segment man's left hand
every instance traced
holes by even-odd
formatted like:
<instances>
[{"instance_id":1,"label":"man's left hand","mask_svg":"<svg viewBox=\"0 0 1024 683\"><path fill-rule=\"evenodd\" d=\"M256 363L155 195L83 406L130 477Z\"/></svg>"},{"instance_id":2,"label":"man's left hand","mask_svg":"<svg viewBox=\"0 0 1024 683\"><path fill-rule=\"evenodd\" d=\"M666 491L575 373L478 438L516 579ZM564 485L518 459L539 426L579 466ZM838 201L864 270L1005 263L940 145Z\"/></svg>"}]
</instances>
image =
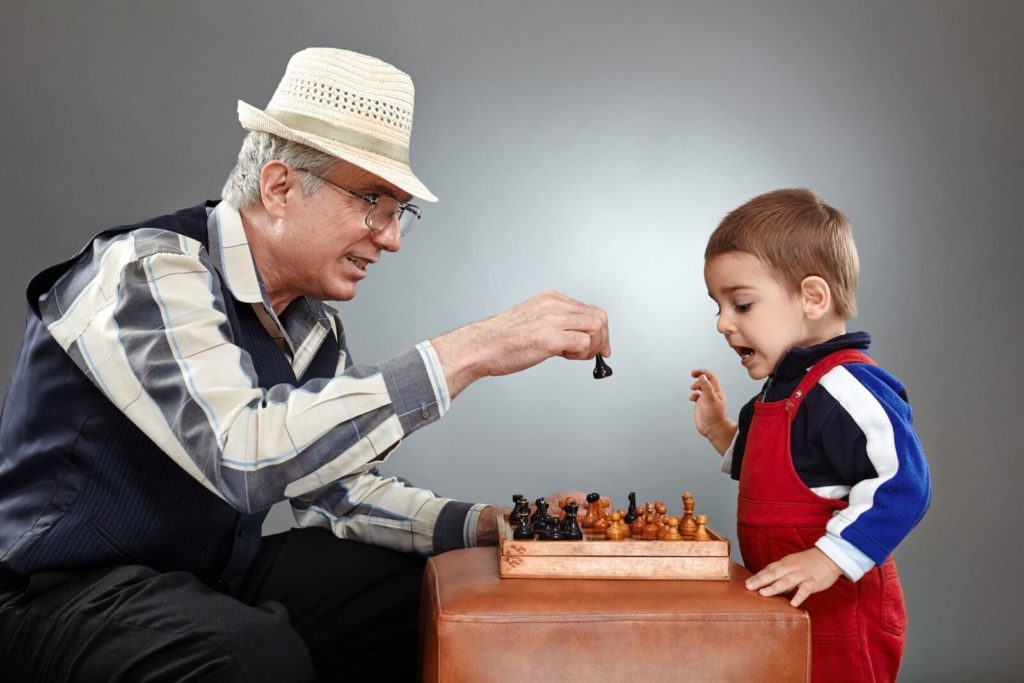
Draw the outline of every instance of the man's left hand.
<instances>
[{"instance_id":1,"label":"man's left hand","mask_svg":"<svg viewBox=\"0 0 1024 683\"><path fill-rule=\"evenodd\" d=\"M792 554L770 564L746 581L745 585L748 590L758 590L761 596L773 596L797 589L790 601L791 606L797 607L811 594L822 591L832 586L843 573L838 565L817 547L808 550Z\"/></svg>"},{"instance_id":2,"label":"man's left hand","mask_svg":"<svg viewBox=\"0 0 1024 683\"><path fill-rule=\"evenodd\" d=\"M487 506L480 513L477 525L476 542L476 546L493 546L498 544L498 532L497 519L504 514L509 514L512 509L503 507Z\"/></svg>"}]
</instances>

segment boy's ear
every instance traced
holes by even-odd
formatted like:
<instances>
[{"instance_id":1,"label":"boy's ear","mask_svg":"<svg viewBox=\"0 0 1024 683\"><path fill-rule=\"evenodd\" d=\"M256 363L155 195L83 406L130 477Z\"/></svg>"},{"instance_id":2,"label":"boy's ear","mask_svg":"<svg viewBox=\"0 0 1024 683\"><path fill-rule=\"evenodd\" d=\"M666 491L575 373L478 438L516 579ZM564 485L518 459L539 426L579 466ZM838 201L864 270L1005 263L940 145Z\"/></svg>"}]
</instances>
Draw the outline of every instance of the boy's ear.
<instances>
[{"instance_id":1,"label":"boy's ear","mask_svg":"<svg viewBox=\"0 0 1024 683\"><path fill-rule=\"evenodd\" d=\"M806 317L811 320L819 320L826 316L832 308L831 291L826 281L819 276L808 276L801 281L800 290L801 304Z\"/></svg>"}]
</instances>

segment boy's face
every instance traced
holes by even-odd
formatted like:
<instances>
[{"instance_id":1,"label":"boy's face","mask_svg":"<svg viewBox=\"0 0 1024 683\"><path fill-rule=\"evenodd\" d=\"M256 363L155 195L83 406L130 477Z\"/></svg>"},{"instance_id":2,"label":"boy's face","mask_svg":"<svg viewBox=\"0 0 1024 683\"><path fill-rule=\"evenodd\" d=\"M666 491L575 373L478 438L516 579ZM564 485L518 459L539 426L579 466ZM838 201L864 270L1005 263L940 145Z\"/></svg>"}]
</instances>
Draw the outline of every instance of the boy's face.
<instances>
[{"instance_id":1,"label":"boy's face","mask_svg":"<svg viewBox=\"0 0 1024 683\"><path fill-rule=\"evenodd\" d=\"M710 296L719 306L717 329L740 357L742 363L752 379L763 379L773 372L780 359L792 348L809 345L820 341L812 338L800 295L785 288L773 275L768 267L756 257L747 253L731 252L711 257L705 264L704 275Z\"/></svg>"}]
</instances>

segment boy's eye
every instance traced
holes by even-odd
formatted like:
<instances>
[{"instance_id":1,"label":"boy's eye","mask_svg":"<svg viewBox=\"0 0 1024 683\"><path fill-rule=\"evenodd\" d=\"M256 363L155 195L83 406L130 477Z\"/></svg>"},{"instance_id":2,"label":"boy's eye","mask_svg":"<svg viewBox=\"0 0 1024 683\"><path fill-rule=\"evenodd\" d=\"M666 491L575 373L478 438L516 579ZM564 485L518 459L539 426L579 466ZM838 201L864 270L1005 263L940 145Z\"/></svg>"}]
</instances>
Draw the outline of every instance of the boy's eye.
<instances>
[{"instance_id":1,"label":"boy's eye","mask_svg":"<svg viewBox=\"0 0 1024 683\"><path fill-rule=\"evenodd\" d=\"M736 304L734 307L737 312L742 313L748 312L750 309L752 304L748 303L742 304Z\"/></svg>"}]
</instances>

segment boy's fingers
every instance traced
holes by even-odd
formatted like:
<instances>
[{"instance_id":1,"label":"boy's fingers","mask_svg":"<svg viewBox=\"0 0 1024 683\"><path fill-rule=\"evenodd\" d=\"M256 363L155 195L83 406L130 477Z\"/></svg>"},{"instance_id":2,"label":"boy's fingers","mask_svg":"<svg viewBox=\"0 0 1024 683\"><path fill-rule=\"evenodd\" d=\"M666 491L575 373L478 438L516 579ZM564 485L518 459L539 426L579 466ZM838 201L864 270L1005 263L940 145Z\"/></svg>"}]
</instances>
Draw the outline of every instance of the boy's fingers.
<instances>
[{"instance_id":1,"label":"boy's fingers","mask_svg":"<svg viewBox=\"0 0 1024 683\"><path fill-rule=\"evenodd\" d=\"M790 604L794 607L798 607L805 599L811 595L811 591L805 584L801 584L795 594L790 601Z\"/></svg>"}]
</instances>

